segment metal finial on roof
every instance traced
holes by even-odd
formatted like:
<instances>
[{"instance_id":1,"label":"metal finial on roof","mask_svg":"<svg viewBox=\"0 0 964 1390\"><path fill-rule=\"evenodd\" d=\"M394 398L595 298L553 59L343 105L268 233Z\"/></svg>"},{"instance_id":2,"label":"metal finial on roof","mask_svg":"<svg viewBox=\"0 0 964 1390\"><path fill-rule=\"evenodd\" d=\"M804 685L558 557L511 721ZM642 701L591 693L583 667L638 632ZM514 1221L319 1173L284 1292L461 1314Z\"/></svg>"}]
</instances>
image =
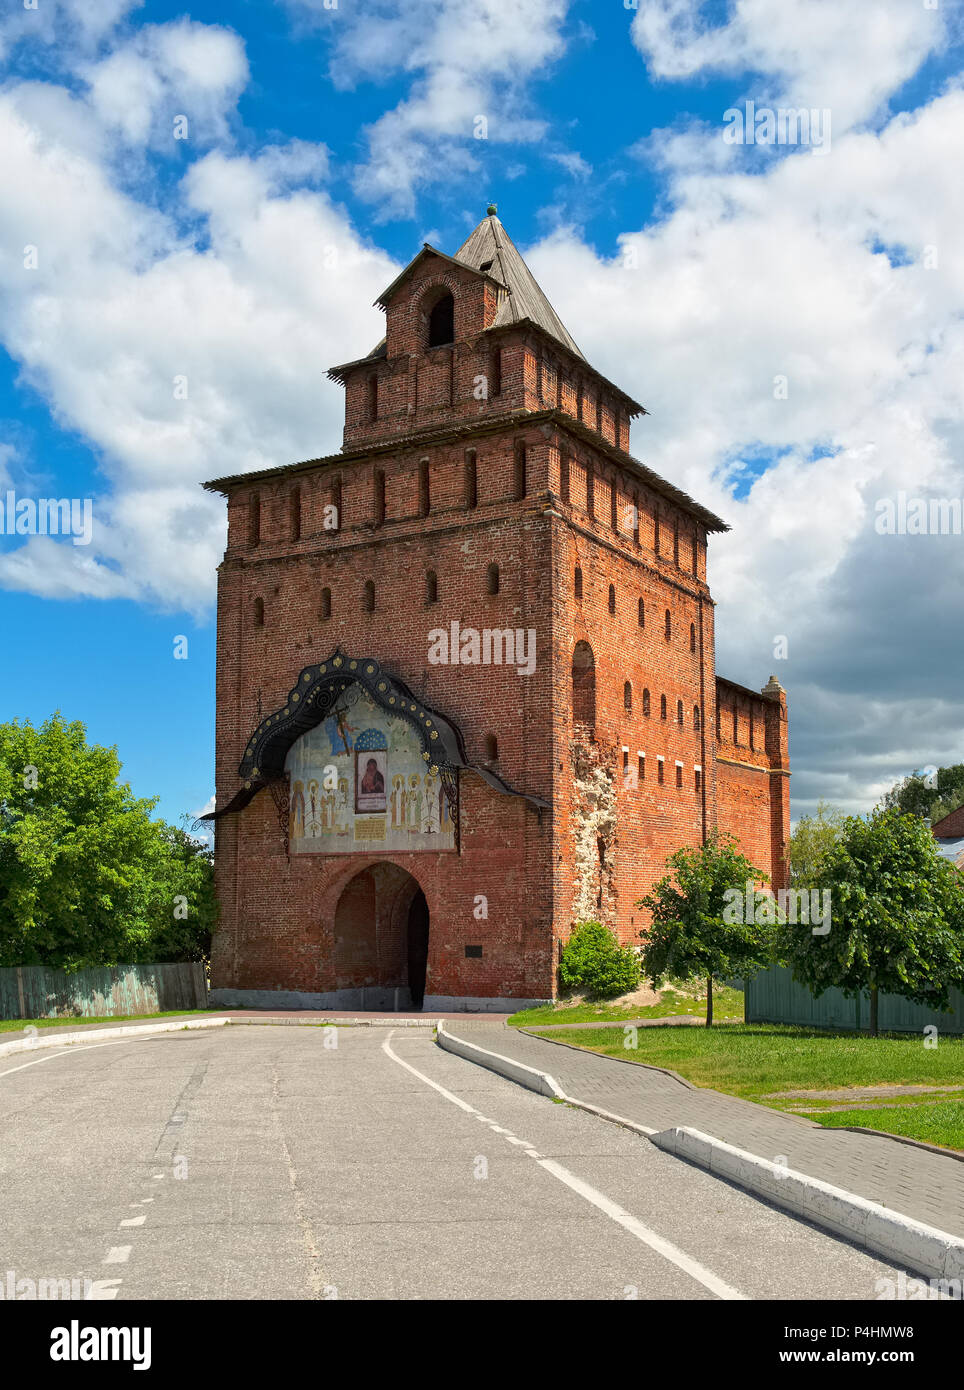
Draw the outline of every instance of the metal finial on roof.
<instances>
[{"instance_id":1,"label":"metal finial on roof","mask_svg":"<svg viewBox=\"0 0 964 1390\"><path fill-rule=\"evenodd\" d=\"M492 216L497 215L497 204L493 202L490 202L487 208L487 215Z\"/></svg>"}]
</instances>

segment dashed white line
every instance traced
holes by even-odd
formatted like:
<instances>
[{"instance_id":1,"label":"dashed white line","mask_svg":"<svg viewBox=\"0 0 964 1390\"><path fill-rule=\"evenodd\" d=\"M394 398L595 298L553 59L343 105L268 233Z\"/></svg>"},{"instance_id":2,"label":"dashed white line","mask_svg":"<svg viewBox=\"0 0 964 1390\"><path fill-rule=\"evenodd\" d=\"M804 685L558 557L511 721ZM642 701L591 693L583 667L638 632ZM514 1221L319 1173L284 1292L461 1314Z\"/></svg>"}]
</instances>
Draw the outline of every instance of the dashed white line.
<instances>
[{"instance_id":1,"label":"dashed white line","mask_svg":"<svg viewBox=\"0 0 964 1390\"><path fill-rule=\"evenodd\" d=\"M133 1247L129 1245L124 1246L115 1246L110 1248L106 1257L102 1262L104 1264L111 1264L126 1263L129 1259Z\"/></svg>"},{"instance_id":2,"label":"dashed white line","mask_svg":"<svg viewBox=\"0 0 964 1390\"><path fill-rule=\"evenodd\" d=\"M88 1301L110 1301L116 1299L122 1281L118 1279L94 1281L91 1285L85 1297Z\"/></svg>"},{"instance_id":3,"label":"dashed white line","mask_svg":"<svg viewBox=\"0 0 964 1390\"><path fill-rule=\"evenodd\" d=\"M138 1227L144 1224L146 1220L146 1213L138 1216L122 1220L119 1224L120 1227Z\"/></svg>"},{"instance_id":4,"label":"dashed white line","mask_svg":"<svg viewBox=\"0 0 964 1390\"><path fill-rule=\"evenodd\" d=\"M553 1160L539 1157L532 1150L526 1153L535 1158L539 1166L621 1226L625 1230L686 1273L722 1300L746 1300L748 1296L735 1289L711 1271L627 1212L606 1196ZM464 1111L478 1116L479 1112L466 1102L412 1066L394 1053L390 1045L395 1030L391 1030L382 1045L382 1050L391 1059ZM512 1133L490 1122L492 1129L508 1137Z\"/></svg>"}]
</instances>

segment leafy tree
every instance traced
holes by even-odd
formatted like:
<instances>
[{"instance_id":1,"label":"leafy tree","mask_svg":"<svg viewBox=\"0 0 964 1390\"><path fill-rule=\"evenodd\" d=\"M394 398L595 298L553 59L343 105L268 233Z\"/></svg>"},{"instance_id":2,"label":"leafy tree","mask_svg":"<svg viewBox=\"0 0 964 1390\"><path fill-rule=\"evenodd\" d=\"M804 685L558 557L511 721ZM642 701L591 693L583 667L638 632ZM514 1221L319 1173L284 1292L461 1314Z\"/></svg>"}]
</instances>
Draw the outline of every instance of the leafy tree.
<instances>
[{"instance_id":1,"label":"leafy tree","mask_svg":"<svg viewBox=\"0 0 964 1390\"><path fill-rule=\"evenodd\" d=\"M932 828L941 820L964 804L964 792L959 790L949 792L939 797L931 804L927 818L930 822Z\"/></svg>"},{"instance_id":2,"label":"leafy tree","mask_svg":"<svg viewBox=\"0 0 964 1390\"><path fill-rule=\"evenodd\" d=\"M934 822L964 803L964 763L937 769L936 774L929 777L921 770L917 770L894 785L883 797L883 809L896 809L903 813L911 813Z\"/></svg>"},{"instance_id":3,"label":"leafy tree","mask_svg":"<svg viewBox=\"0 0 964 1390\"><path fill-rule=\"evenodd\" d=\"M818 995L835 985L849 998L869 989L871 1006L870 1031L877 1035L879 991L885 991L934 1008L947 1008L949 987L964 978L964 879L939 850L929 829L917 815L902 813L896 808L875 810L868 818L847 817L839 840L830 848L821 865L818 885L831 891L830 931L824 935L784 924L779 930L778 953L791 967L795 978Z\"/></svg>"},{"instance_id":4,"label":"leafy tree","mask_svg":"<svg viewBox=\"0 0 964 1390\"><path fill-rule=\"evenodd\" d=\"M820 866L829 849L836 843L842 833L845 820L844 813L820 799L815 816L801 816L791 837L790 848L790 879L792 885L807 887L815 886L818 880Z\"/></svg>"},{"instance_id":5,"label":"leafy tree","mask_svg":"<svg viewBox=\"0 0 964 1390\"><path fill-rule=\"evenodd\" d=\"M193 837L187 828L190 818L185 816L180 827L158 821L158 852L154 878L155 886L149 918L149 935L143 960L152 962L205 960L210 956L211 936L217 921L217 906L213 876L213 851L208 844Z\"/></svg>"},{"instance_id":6,"label":"leafy tree","mask_svg":"<svg viewBox=\"0 0 964 1390\"><path fill-rule=\"evenodd\" d=\"M767 914L731 912L735 894L745 895L750 884L755 908L757 894L751 885L768 882L768 878L738 851L738 841L730 834L718 834L699 847L682 847L666 860L671 871L636 905L651 912L651 926L643 932L643 970L656 989L666 975L683 980L704 979L707 985L706 1026L713 1026L713 981L745 976L769 963L774 930L775 904ZM755 920L745 923L746 914Z\"/></svg>"},{"instance_id":7,"label":"leafy tree","mask_svg":"<svg viewBox=\"0 0 964 1390\"><path fill-rule=\"evenodd\" d=\"M210 857L203 846L190 850L185 832L150 818L157 801L139 799L118 778L121 768L116 749L87 744L85 727L55 714L37 729L29 721L0 724L0 965L41 964L71 969L159 959L192 959L206 940L213 921ZM188 915L181 921L174 913L182 910L185 899Z\"/></svg>"},{"instance_id":8,"label":"leafy tree","mask_svg":"<svg viewBox=\"0 0 964 1390\"><path fill-rule=\"evenodd\" d=\"M587 922L576 925L561 955L559 967L560 982L566 990L583 989L590 998L611 998L631 991L639 985L640 969L638 956L632 948L620 946L613 932L600 922Z\"/></svg>"}]
</instances>

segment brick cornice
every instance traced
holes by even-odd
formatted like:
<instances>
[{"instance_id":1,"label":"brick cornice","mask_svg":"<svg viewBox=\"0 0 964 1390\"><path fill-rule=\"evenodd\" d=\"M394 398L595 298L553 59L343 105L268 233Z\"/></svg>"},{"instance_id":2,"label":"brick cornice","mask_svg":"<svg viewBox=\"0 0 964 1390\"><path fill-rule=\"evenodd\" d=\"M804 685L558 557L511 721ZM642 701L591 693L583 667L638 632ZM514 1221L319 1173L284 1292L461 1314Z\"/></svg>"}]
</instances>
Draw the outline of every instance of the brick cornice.
<instances>
[{"instance_id":1,"label":"brick cornice","mask_svg":"<svg viewBox=\"0 0 964 1390\"><path fill-rule=\"evenodd\" d=\"M288 478L320 468L334 469L388 455L400 457L433 444L445 444L529 426L552 424L598 452L702 523L709 531L729 531L728 525L675 486L663 479L646 465L590 429L567 413L555 407L537 411L517 410L494 417L404 434L392 439L375 442L334 454L278 467L209 480L202 485L207 490L229 495L232 490L259 482Z\"/></svg>"}]
</instances>

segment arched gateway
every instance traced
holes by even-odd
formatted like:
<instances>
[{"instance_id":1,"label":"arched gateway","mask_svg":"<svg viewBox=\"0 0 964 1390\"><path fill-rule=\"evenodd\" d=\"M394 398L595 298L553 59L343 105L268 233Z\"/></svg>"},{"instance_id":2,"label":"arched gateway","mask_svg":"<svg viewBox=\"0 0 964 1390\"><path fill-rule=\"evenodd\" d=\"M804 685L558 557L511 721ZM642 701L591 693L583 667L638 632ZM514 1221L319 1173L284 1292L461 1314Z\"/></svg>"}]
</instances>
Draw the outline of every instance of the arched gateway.
<instances>
[{"instance_id":1,"label":"arched gateway","mask_svg":"<svg viewBox=\"0 0 964 1390\"><path fill-rule=\"evenodd\" d=\"M429 933L429 913L425 895L414 876L392 862L380 861L359 871L347 882L337 901L332 926L335 985L338 990L358 992L360 1008L396 1010L421 1009L425 992Z\"/></svg>"}]
</instances>

